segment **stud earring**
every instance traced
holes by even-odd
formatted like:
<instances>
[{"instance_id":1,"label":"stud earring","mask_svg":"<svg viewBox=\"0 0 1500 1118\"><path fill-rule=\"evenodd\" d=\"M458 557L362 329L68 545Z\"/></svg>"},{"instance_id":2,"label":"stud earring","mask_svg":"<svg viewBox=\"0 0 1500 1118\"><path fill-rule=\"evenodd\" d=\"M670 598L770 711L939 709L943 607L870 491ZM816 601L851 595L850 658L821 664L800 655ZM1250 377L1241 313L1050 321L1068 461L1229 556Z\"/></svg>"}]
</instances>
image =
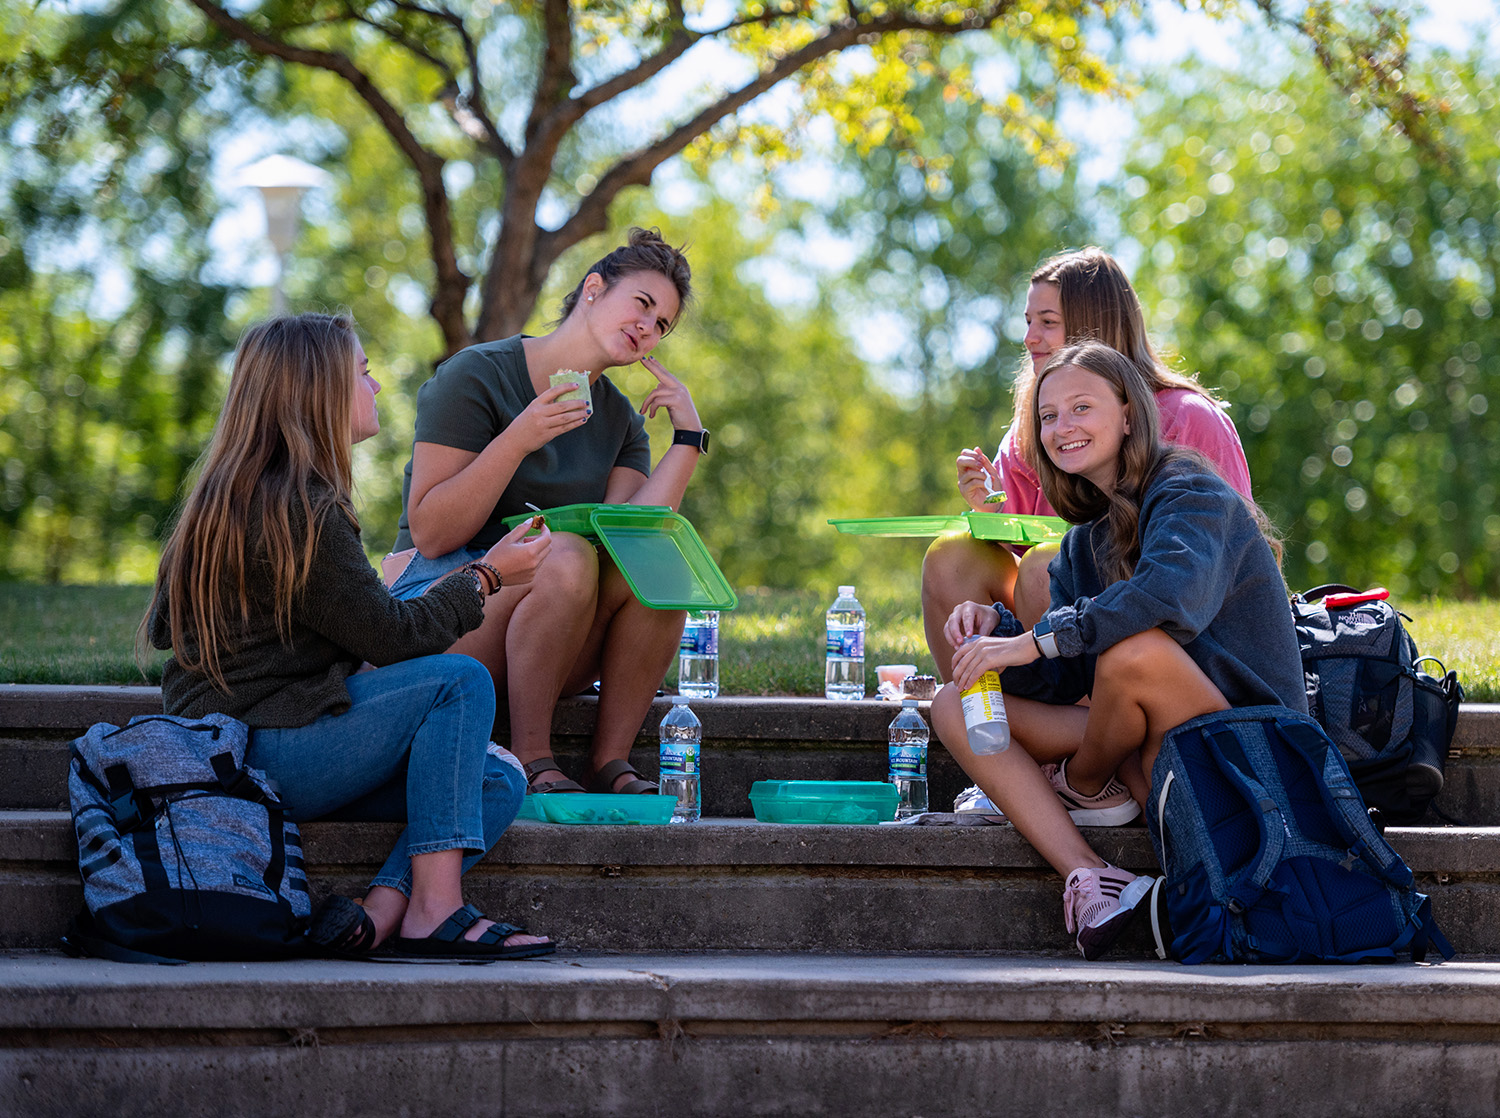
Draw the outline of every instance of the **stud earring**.
<instances>
[{"instance_id":1,"label":"stud earring","mask_svg":"<svg viewBox=\"0 0 1500 1118\"><path fill-rule=\"evenodd\" d=\"M591 295L587 297L587 302L592 303L594 300L594 296Z\"/></svg>"}]
</instances>

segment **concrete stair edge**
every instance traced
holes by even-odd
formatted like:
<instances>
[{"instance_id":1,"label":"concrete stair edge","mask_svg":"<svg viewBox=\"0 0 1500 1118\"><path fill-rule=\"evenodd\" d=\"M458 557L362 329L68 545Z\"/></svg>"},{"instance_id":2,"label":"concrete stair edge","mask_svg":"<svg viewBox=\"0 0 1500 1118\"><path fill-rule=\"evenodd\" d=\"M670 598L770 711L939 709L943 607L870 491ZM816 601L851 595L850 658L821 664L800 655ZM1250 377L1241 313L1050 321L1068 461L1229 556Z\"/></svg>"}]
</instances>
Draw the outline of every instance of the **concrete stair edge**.
<instances>
[{"instance_id":1,"label":"concrete stair edge","mask_svg":"<svg viewBox=\"0 0 1500 1118\"><path fill-rule=\"evenodd\" d=\"M1396 965L1353 969L1315 966L1188 966L1165 962L1097 962L1040 956L955 954L905 956L755 952L617 953L563 952L548 958L475 967L317 960L256 963L199 963L178 967L138 967L97 960L72 960L54 952L9 952L0 973L0 1028L183 1030L588 1021L862 1021L879 1020L1047 1023L1065 1021L1251 1023L1350 1022L1418 1029L1428 1025L1495 1024L1493 1006L1500 989L1500 961L1462 960L1435 966Z\"/></svg>"}]
</instances>

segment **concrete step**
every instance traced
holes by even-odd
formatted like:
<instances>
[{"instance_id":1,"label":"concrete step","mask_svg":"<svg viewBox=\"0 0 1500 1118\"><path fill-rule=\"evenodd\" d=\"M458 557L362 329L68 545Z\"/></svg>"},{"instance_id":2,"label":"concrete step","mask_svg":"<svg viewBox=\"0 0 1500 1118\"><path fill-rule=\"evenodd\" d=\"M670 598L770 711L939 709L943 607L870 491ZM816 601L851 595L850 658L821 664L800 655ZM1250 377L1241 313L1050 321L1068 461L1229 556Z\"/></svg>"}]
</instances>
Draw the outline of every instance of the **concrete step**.
<instances>
[{"instance_id":1,"label":"concrete step","mask_svg":"<svg viewBox=\"0 0 1500 1118\"><path fill-rule=\"evenodd\" d=\"M1025 956L715 954L654 952L632 954L562 953L549 959L474 967L312 962L143 967L12 952L0 966L0 1115L141 1118L184 1113L238 1116L472 1114L537 1118L856 1115L860 1118L1180 1115L1476 1118L1500 1112L1500 962L1467 960L1434 967L1196 967Z\"/></svg>"},{"instance_id":2,"label":"concrete step","mask_svg":"<svg viewBox=\"0 0 1500 1118\"><path fill-rule=\"evenodd\" d=\"M483 909L582 949L640 951L667 945L689 950L928 951L1072 951L1060 908L1062 881L1009 825L969 827L767 825L744 819L721 819L668 827L579 826L518 822L465 880L465 894ZM1463 955L1500 953L1500 828L1391 828L1386 834L1433 900L1436 920ZM0 910L0 948L51 945L81 904L75 841L65 812L0 811L0 892L9 902ZM360 894L400 830L393 824L326 822L303 827L305 857L315 893ZM1158 872L1145 828L1088 828L1088 839L1103 858L1138 873ZM1144 958L1151 952L1144 920L1123 937L1114 956Z\"/></svg>"},{"instance_id":3,"label":"concrete step","mask_svg":"<svg viewBox=\"0 0 1500 1118\"><path fill-rule=\"evenodd\" d=\"M804 698L729 697L693 703L704 724L703 790L705 814L730 817L751 815L748 790L757 779L885 779L885 741L895 705L875 700L846 703ZM134 715L161 711L158 688L0 685L0 808L64 808L67 743L97 721L124 724ZM1435 804L1449 816L1475 826L1500 825L1500 704L1466 704L1461 713L1444 791ZM560 702L554 722L555 752L570 772L582 775L589 736L596 720L597 702L589 696ZM929 760L930 799L935 808L949 806L968 780L940 745L934 745ZM642 725L633 761L645 774L656 774L656 728L670 701L659 697ZM505 745L509 732L502 716L495 739Z\"/></svg>"}]
</instances>

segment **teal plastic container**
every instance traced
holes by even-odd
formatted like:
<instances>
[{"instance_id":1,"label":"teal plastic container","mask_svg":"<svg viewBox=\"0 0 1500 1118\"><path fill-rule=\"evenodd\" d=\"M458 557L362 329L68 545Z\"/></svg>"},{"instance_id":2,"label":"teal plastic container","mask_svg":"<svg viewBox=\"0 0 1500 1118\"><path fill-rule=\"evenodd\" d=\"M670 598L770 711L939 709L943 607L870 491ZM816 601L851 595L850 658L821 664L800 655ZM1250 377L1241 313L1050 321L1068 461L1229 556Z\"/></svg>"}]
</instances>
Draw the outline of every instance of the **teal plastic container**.
<instances>
[{"instance_id":1,"label":"teal plastic container","mask_svg":"<svg viewBox=\"0 0 1500 1118\"><path fill-rule=\"evenodd\" d=\"M886 782L858 781L763 781L752 784L749 796L756 819L763 822L797 824L877 824L895 819L899 795L894 785Z\"/></svg>"},{"instance_id":2,"label":"teal plastic container","mask_svg":"<svg viewBox=\"0 0 1500 1118\"><path fill-rule=\"evenodd\" d=\"M552 793L526 797L540 810L546 822L562 824L607 825L652 825L669 823L677 801L676 797L661 795Z\"/></svg>"}]
</instances>

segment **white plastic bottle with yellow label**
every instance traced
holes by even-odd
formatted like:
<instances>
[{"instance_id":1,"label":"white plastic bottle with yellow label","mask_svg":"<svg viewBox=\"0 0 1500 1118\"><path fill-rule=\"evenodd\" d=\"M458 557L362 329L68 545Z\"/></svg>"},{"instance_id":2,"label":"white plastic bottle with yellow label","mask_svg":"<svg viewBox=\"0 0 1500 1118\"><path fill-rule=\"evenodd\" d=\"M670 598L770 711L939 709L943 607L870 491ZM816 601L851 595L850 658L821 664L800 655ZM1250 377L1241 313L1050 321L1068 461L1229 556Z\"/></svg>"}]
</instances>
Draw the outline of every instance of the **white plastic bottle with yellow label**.
<instances>
[{"instance_id":1,"label":"white plastic bottle with yellow label","mask_svg":"<svg viewBox=\"0 0 1500 1118\"><path fill-rule=\"evenodd\" d=\"M993 755L1004 751L1010 747L1010 732L999 675L995 670L985 672L970 688L961 692L961 702L966 724L970 749L977 755ZM965 643L979 638L973 635Z\"/></svg>"}]
</instances>

